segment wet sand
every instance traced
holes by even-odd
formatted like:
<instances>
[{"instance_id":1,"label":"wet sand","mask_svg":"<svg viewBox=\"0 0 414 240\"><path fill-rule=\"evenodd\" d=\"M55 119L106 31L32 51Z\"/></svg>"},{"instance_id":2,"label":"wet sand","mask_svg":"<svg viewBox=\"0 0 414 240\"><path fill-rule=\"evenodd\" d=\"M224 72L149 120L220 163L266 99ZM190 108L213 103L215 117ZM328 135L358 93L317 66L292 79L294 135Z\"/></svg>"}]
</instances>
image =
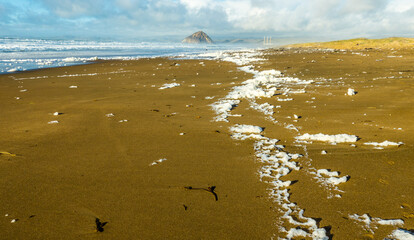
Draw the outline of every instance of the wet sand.
<instances>
[{"instance_id":1,"label":"wet sand","mask_svg":"<svg viewBox=\"0 0 414 240\"><path fill-rule=\"evenodd\" d=\"M302 170L292 172L283 179L295 182L289 186L290 200L305 209L304 216L318 220L318 227L325 228L332 239L382 239L399 227L406 229L414 228L413 148L414 124L412 107L414 90L413 69L414 52L410 50L361 50L357 52L332 52L297 49L284 50L268 50L263 57L268 60L254 64L262 70L273 69L282 71L285 76L316 81L306 87L306 93L290 94L292 101L280 102L278 96L268 99L257 99L258 103L269 103L280 106L273 115L279 124L266 120L263 115L249 108L248 101L243 101L231 112L244 117L229 117L229 123L212 121L216 115L209 105L224 97L231 89L254 76L237 69L237 64L222 61L150 59L100 62L88 65L49 69L0 76L0 129L2 136L0 143L0 185L0 231L6 239L212 239L268 239L285 235L279 227L292 227L281 221L280 206L269 196L270 184L260 181L258 172L262 165L256 158L252 140L238 141L232 139L229 127L239 123L262 126L266 136L279 139L288 151L305 155L296 161ZM360 137L353 148L348 144L333 145L321 142L307 144L306 150L293 141L298 132L285 129L292 122L302 133L351 134ZM336 171L351 178L335 187L322 185L307 171L312 168ZM373 224L369 228L349 217L353 214L368 214L373 218L404 220L404 226L386 226ZM362 144L366 142L382 142L386 140L405 143L398 147L386 147L381 150ZM96 232L96 218L106 223L103 232ZM180 83L176 88L158 89L166 83ZM214 186L218 199L209 191L188 188L207 188ZM345 96L349 87L359 92L354 96ZM295 120L294 114L302 117Z\"/></svg>"},{"instance_id":2,"label":"wet sand","mask_svg":"<svg viewBox=\"0 0 414 240\"><path fill-rule=\"evenodd\" d=\"M320 226L330 226L334 239L384 239L397 226L387 226L372 224L369 228L350 219L349 214L368 214L371 218L392 219L402 219L405 223L403 229L413 229L414 178L411 173L414 169L412 160L414 155L414 125L412 104L414 103L414 76L412 64L414 60L413 50L408 49L398 50L378 50L340 51L330 52L308 49L292 49L287 51L272 51L268 63L263 64L263 68L279 69L287 75L316 82L306 88L306 93L293 95L294 101L279 103L282 107L275 115L277 120L293 124L300 129L300 133L350 134L360 137L353 148L348 144L332 145L316 141L306 145L309 154L308 158L300 159L303 167L310 166L317 169L331 169L351 178L345 183L339 184L341 198L329 198L335 191L315 187L315 181L309 181L309 176L294 171L289 179L299 181L291 187L291 200L306 209L307 216L321 218ZM382 142L386 140L405 143L397 147L385 147L381 150L365 144L367 142ZM346 96L348 88L356 89L357 94L353 96ZM293 147L294 143L287 141L287 145L292 147L292 151L301 151ZM303 116L294 123L293 114ZM282 131L280 127L270 131L275 132ZM322 149L326 151L326 155L321 154Z\"/></svg>"},{"instance_id":3,"label":"wet sand","mask_svg":"<svg viewBox=\"0 0 414 240\"><path fill-rule=\"evenodd\" d=\"M255 176L255 163L251 157L250 149L239 143L234 143L228 136L227 129L211 121L214 115L209 106L214 100L205 100L206 96L222 96L234 76L245 77L243 73L236 73L235 64L205 61L205 66L201 66L198 61L173 61L164 59L138 60L140 61L108 62L79 66L42 70L12 75L1 75L1 116L2 150L18 155L14 157L1 156L1 213L10 215L1 219L1 232L9 238L62 239L95 238L95 216L108 223L98 238L113 239L153 239L236 238L262 236L269 237L273 226L270 204L263 195L265 187ZM219 201L208 191L186 190L186 186L201 188L215 186ZM178 82L182 86L170 89L158 90L164 83ZM163 157L168 160L153 166L149 165ZM18 86L23 86L27 91L20 94ZM32 80L23 78L49 76ZM47 124L54 120L59 120L58 124ZM9 223L15 218L20 220L14 224ZM222 81L223 85L209 85ZM77 76L57 77L62 75L81 75ZM54 117L53 112L64 113ZM115 116L107 117L111 113Z\"/></svg>"}]
</instances>

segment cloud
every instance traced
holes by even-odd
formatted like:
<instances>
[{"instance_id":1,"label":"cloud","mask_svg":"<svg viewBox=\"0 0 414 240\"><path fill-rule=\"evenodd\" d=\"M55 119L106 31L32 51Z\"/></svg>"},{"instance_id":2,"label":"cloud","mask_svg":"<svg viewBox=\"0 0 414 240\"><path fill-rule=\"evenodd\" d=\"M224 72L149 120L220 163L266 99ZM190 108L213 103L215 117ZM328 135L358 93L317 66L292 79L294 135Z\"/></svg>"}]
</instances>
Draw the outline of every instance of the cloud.
<instances>
[{"instance_id":1,"label":"cloud","mask_svg":"<svg viewBox=\"0 0 414 240\"><path fill-rule=\"evenodd\" d=\"M400 15L387 7L391 4L398 5L394 8L401 9L408 2L400 0L400 4L395 4L394 0L316 0L312 1L290 0L287 4L284 0L254 1L243 0L239 1L227 0L219 3L226 11L228 20L234 27L248 31L257 31L280 32L296 34L302 34L343 35L348 37L366 35L370 36L375 35L381 35L388 33L393 34L398 33L402 34L414 27L409 27L402 25L395 25L401 22L413 22L414 16L404 15ZM393 26L393 31L389 26Z\"/></svg>"},{"instance_id":2,"label":"cloud","mask_svg":"<svg viewBox=\"0 0 414 240\"><path fill-rule=\"evenodd\" d=\"M197 13L202 9L206 9L214 7L216 5L214 1L210 0L180 0L180 3L184 6L185 6L188 11Z\"/></svg>"},{"instance_id":3,"label":"cloud","mask_svg":"<svg viewBox=\"0 0 414 240\"><path fill-rule=\"evenodd\" d=\"M58 17L66 19L75 19L81 17L94 17L105 16L105 13L109 11L110 12L112 8L111 5L112 5L110 1L102 1L80 0L58 0L60 1L52 0L41 0L44 7L50 11L50 12Z\"/></svg>"},{"instance_id":4,"label":"cloud","mask_svg":"<svg viewBox=\"0 0 414 240\"><path fill-rule=\"evenodd\" d=\"M348 14L357 14L362 13L364 14L379 11L383 9L387 5L388 1L389 0L347 0L344 9Z\"/></svg>"},{"instance_id":5,"label":"cloud","mask_svg":"<svg viewBox=\"0 0 414 240\"><path fill-rule=\"evenodd\" d=\"M414 1L410 0L396 0L389 2L389 4L387 6L387 10L392 12L396 12L400 13L407 12L414 9Z\"/></svg>"},{"instance_id":6,"label":"cloud","mask_svg":"<svg viewBox=\"0 0 414 240\"><path fill-rule=\"evenodd\" d=\"M180 0L187 10L198 13L209 11L218 15L218 9L222 9L225 14L225 20L221 14L220 19L235 28L241 31L260 32L269 32L299 34L310 34L337 35L342 33L350 36L353 34L368 35L383 34L395 22L408 21L412 21L413 17L403 15L399 17L387 6L394 4L394 9L403 9L408 0L315 0L311 1L295 0L286 1L282 0L226 0L220 1ZM406 30L401 26L399 32L403 33ZM394 3L400 1L399 5Z\"/></svg>"},{"instance_id":7,"label":"cloud","mask_svg":"<svg viewBox=\"0 0 414 240\"><path fill-rule=\"evenodd\" d=\"M175 35L187 35L193 31L201 29L219 35L251 35L270 34L281 36L309 36L339 38L345 38L365 36L407 35L414 30L414 2L410 0L294 0L287 1L283 0L104 0L100 1L92 0L16 0L12 1L0 0L0 14L2 33L7 32L26 34L36 34L41 32L45 34L56 35L67 33L84 36L109 36L114 34L132 38L146 36ZM36 25L40 27L36 31L30 30Z\"/></svg>"}]
</instances>

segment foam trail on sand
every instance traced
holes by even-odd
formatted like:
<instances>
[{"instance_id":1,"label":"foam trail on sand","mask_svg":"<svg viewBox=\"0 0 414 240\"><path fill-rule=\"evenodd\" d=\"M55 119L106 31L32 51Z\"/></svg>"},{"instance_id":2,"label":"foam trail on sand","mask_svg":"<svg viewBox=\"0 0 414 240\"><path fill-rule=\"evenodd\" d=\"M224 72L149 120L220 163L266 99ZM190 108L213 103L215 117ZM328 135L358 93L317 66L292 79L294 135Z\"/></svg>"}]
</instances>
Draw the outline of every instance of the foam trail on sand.
<instances>
[{"instance_id":1,"label":"foam trail on sand","mask_svg":"<svg viewBox=\"0 0 414 240\"><path fill-rule=\"evenodd\" d=\"M234 116L230 113L245 99L250 108L262 113L267 121L290 130L295 137L291 140L299 147L303 148L304 154L292 154L285 150L285 146L276 144L279 140L265 137L261 126L234 124L229 128L232 138L240 141L247 140L253 142L256 159L262 164L258 174L261 181L269 184L268 191L270 199L279 205L281 216L277 222L279 233L275 238L280 239L304 238L317 239L329 239L327 230L320 227L314 218L305 216L305 210L295 203L291 202L289 189L292 182L283 180L291 171L299 171L306 174L328 193L327 199L334 197L339 198L343 197L338 193L345 193L337 187L346 183L351 177L329 169L317 169L312 166L312 160L307 149L307 144L312 144L312 140L335 145L339 143L356 143L359 139L356 135L338 134L330 135L321 133L317 134L301 133L301 127L281 119L276 122L274 108L280 108L262 100L271 98L275 101L295 101L289 94L301 94L306 93L306 87L314 81L295 78L285 77L281 72L274 70L257 71L252 64L253 62L264 61L262 52L246 51L241 53L235 53L223 52L216 55L216 59L233 62L241 66L239 70L252 74L254 78L244 81L238 86L234 86L224 98L219 99L210 106L216 114L215 121L220 122L230 122L229 117ZM405 222L401 219L390 219L372 218L366 214L361 216L349 214L350 218L373 232L378 226L395 226L402 227ZM400 143L394 143L386 141L382 143L368 143L377 147L382 145L393 146ZM287 117L297 123L302 117L294 113L293 117ZM393 234L406 234L400 229L393 232ZM284 96L284 98L275 97L275 95ZM324 149L321 154L328 154ZM300 90L293 90L297 86ZM210 53L209 58L215 55ZM299 159L301 164L299 168Z\"/></svg>"},{"instance_id":2,"label":"foam trail on sand","mask_svg":"<svg viewBox=\"0 0 414 240\"><path fill-rule=\"evenodd\" d=\"M293 237L305 237L315 239L329 239L326 230L319 227L315 219L304 216L304 209L301 209L297 204L290 201L288 188L292 182L280 179L287 175L292 171L297 171L300 169L295 160L303 156L299 154L291 154L284 150L284 145L276 145L278 139L271 139L262 135L263 128L257 126L237 124L230 128L232 138L236 140L253 140L256 158L263 164L259 172L260 179L270 185L269 190L269 197L280 206L279 210L282 215L278 223L280 233L285 234L285 238L277 237L280 239L290 239ZM233 87L226 97L220 99L211 105L212 108L216 113L215 121L220 121L229 122L228 117L232 116L231 111L236 108L242 99L247 99L251 108L263 113L268 119L275 123L278 123L273 117L275 107L268 103L258 104L255 99L264 98L270 98L277 94L287 93L286 88L287 85L303 85L312 84L313 80L301 80L297 78L291 78L282 76L281 72L274 70L256 71L252 65L240 67L240 70L253 74L254 78L243 82L242 85ZM255 57L256 52L247 52L242 54L234 54L233 57L225 56L220 56L221 59L234 62L240 65L263 60ZM241 57L241 59L234 59L234 55ZM250 59L245 57L250 55ZM288 228L283 226L291 226Z\"/></svg>"},{"instance_id":3,"label":"foam trail on sand","mask_svg":"<svg viewBox=\"0 0 414 240\"><path fill-rule=\"evenodd\" d=\"M279 89L288 84L303 85L312 84L313 80L301 80L297 78L285 77L283 75L280 71L272 70L256 71L253 66L249 65L249 66L240 67L239 69L248 73L253 73L255 78L244 81L242 85L233 87L231 91L227 95L227 96L217 101L211 105L218 116L215 120L218 121L228 121L227 118L231 116L230 111L234 109L240 101L242 99L246 99L250 100L252 108L263 110L263 107L271 107L269 106L260 106L255 104L254 100L260 98L270 98L276 95ZM233 61L238 64L251 63L249 62L261 61L262 59L254 57L250 60L245 59L246 55L242 55L243 59L239 61L229 57L224 57L223 60ZM255 56L253 52L249 52L248 55Z\"/></svg>"},{"instance_id":4,"label":"foam trail on sand","mask_svg":"<svg viewBox=\"0 0 414 240\"><path fill-rule=\"evenodd\" d=\"M241 140L246 140L248 139L255 140L254 147L256 157L263 165L259 172L260 180L271 185L273 187L268 191L272 200L281 206L280 211L283 216L281 220L285 223L295 226L289 229L280 226L280 232L285 232L287 240L293 237L309 237L313 239L328 239L325 228L319 228L316 220L304 216L304 209L302 209L296 204L290 201L290 195L287 188L291 185L291 181L285 181L280 178L287 176L292 171L297 171L300 169L294 160L303 157L299 154L292 154L283 150L284 147L276 144L279 140L265 137L259 134L264 130L261 127L249 125L234 125L230 130L234 139Z\"/></svg>"}]
</instances>

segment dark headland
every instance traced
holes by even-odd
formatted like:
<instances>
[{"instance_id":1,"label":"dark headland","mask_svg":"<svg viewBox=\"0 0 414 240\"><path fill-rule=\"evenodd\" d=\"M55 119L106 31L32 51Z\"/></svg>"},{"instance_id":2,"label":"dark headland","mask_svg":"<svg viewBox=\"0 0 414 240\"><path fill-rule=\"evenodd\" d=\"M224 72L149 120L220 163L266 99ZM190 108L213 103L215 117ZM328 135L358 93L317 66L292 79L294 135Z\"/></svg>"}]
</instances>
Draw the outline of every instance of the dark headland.
<instances>
[{"instance_id":1,"label":"dark headland","mask_svg":"<svg viewBox=\"0 0 414 240\"><path fill-rule=\"evenodd\" d=\"M211 44L214 43L212 39L205 33L203 31L199 31L185 38L182 42L185 43L190 43L194 44L194 43L198 44L203 43Z\"/></svg>"}]
</instances>

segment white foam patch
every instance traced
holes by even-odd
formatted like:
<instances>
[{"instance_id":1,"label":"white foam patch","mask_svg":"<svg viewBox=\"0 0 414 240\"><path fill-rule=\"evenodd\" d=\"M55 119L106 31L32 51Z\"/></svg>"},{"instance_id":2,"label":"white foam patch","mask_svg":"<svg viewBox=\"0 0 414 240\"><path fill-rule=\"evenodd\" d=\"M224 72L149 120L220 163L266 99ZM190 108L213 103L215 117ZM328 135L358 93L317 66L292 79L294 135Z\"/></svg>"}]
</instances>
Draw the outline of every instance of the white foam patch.
<instances>
[{"instance_id":1,"label":"white foam patch","mask_svg":"<svg viewBox=\"0 0 414 240\"><path fill-rule=\"evenodd\" d=\"M34 77L20 78L16 78L13 80L27 80L30 79L28 80L36 79L40 79L49 78L49 76L37 76L39 77Z\"/></svg>"},{"instance_id":2,"label":"white foam patch","mask_svg":"<svg viewBox=\"0 0 414 240\"><path fill-rule=\"evenodd\" d=\"M237 133L255 133L257 134L262 132L263 130L263 128L257 126L249 125L240 125L238 124L230 128L230 131Z\"/></svg>"},{"instance_id":3,"label":"white foam patch","mask_svg":"<svg viewBox=\"0 0 414 240\"><path fill-rule=\"evenodd\" d=\"M21 69L19 68L13 68L6 71L9 73L11 73L21 71Z\"/></svg>"},{"instance_id":4,"label":"white foam patch","mask_svg":"<svg viewBox=\"0 0 414 240\"><path fill-rule=\"evenodd\" d=\"M306 90L305 89L302 89L298 90L291 90L287 93L292 94L301 94L306 93Z\"/></svg>"},{"instance_id":5,"label":"white foam patch","mask_svg":"<svg viewBox=\"0 0 414 240\"><path fill-rule=\"evenodd\" d=\"M404 225L404 221L401 219L391 219L387 220L376 218L374 218L374 221L378 221L376 222L381 225L398 226Z\"/></svg>"},{"instance_id":6,"label":"white foam patch","mask_svg":"<svg viewBox=\"0 0 414 240\"><path fill-rule=\"evenodd\" d=\"M162 158L162 159L157 160L153 162L150 164L148 165L151 166L157 165L167 160L166 158Z\"/></svg>"},{"instance_id":7,"label":"white foam patch","mask_svg":"<svg viewBox=\"0 0 414 240\"><path fill-rule=\"evenodd\" d=\"M247 134L239 133L235 133L231 135L231 139L232 138L236 140L248 140L246 139L259 140L264 139L264 137L262 135L258 134Z\"/></svg>"},{"instance_id":8,"label":"white foam patch","mask_svg":"<svg viewBox=\"0 0 414 240\"><path fill-rule=\"evenodd\" d=\"M412 231L407 230L403 229L396 229L390 234L386 240L390 239L395 240L414 240L414 232Z\"/></svg>"},{"instance_id":9,"label":"white foam patch","mask_svg":"<svg viewBox=\"0 0 414 240\"><path fill-rule=\"evenodd\" d=\"M358 137L354 135L342 134L331 135L321 134L323 133L315 134L310 134L306 133L302 135L294 138L300 141L318 141L334 143L347 143L356 142L358 139Z\"/></svg>"},{"instance_id":10,"label":"white foam patch","mask_svg":"<svg viewBox=\"0 0 414 240\"><path fill-rule=\"evenodd\" d=\"M274 110L275 106L268 103L259 104L257 103L253 100L251 100L250 103L250 107L255 110L262 113L266 116L266 118L273 122L278 122L273 118Z\"/></svg>"},{"instance_id":11,"label":"white foam patch","mask_svg":"<svg viewBox=\"0 0 414 240\"><path fill-rule=\"evenodd\" d=\"M405 144L402 142L392 142L387 140L380 143L376 142L367 142L363 144L366 145L371 145L377 147L382 147L395 146L399 146Z\"/></svg>"},{"instance_id":12,"label":"white foam patch","mask_svg":"<svg viewBox=\"0 0 414 240\"><path fill-rule=\"evenodd\" d=\"M357 93L354 89L350 88L349 88L347 92L347 95L350 96L356 95Z\"/></svg>"},{"instance_id":13,"label":"white foam patch","mask_svg":"<svg viewBox=\"0 0 414 240\"><path fill-rule=\"evenodd\" d=\"M281 99L283 98L279 98L276 100L280 102L293 101L294 99L293 98L289 98Z\"/></svg>"},{"instance_id":14,"label":"white foam patch","mask_svg":"<svg viewBox=\"0 0 414 240\"><path fill-rule=\"evenodd\" d=\"M291 228L293 229L291 229L287 232L287 236L285 236L289 239L295 238L298 237L305 237L309 234L308 233L301 229Z\"/></svg>"},{"instance_id":15,"label":"white foam patch","mask_svg":"<svg viewBox=\"0 0 414 240\"><path fill-rule=\"evenodd\" d=\"M317 176L321 178L324 178L325 180L328 184L337 185L341 183L344 183L348 181L349 176L347 176L339 177L339 172L335 171L331 171L327 169L321 169L317 170Z\"/></svg>"},{"instance_id":16,"label":"white foam patch","mask_svg":"<svg viewBox=\"0 0 414 240\"><path fill-rule=\"evenodd\" d=\"M243 85L233 87L232 91L225 98L234 99L241 99L245 98L249 99L260 98L262 97L267 98L274 96L277 90L276 84L280 85L284 81L292 80L289 78L279 78L281 75L280 71L270 70L260 72L252 70L250 71L256 75L253 79L247 80L242 83Z\"/></svg>"},{"instance_id":17,"label":"white foam patch","mask_svg":"<svg viewBox=\"0 0 414 240\"><path fill-rule=\"evenodd\" d=\"M254 67L253 65L249 65L247 66L243 66L238 68L238 69L247 73L256 74L259 72L255 70L254 71Z\"/></svg>"},{"instance_id":18,"label":"white foam patch","mask_svg":"<svg viewBox=\"0 0 414 240\"><path fill-rule=\"evenodd\" d=\"M231 137L236 140L245 140L247 139L260 140L265 138L261 135L259 134L264 130L260 127L251 125L238 125L238 124L230 128L231 133L232 131L232 135Z\"/></svg>"},{"instance_id":19,"label":"white foam patch","mask_svg":"<svg viewBox=\"0 0 414 240\"><path fill-rule=\"evenodd\" d=\"M273 112L274 106L268 103L258 104L255 102L251 102L250 106L254 109L258 111L263 113L265 115L270 116L274 114L274 110Z\"/></svg>"},{"instance_id":20,"label":"white foam patch","mask_svg":"<svg viewBox=\"0 0 414 240\"><path fill-rule=\"evenodd\" d=\"M198 57L203 58L207 58L221 60L235 63L238 65L245 65L250 64L254 62L260 62L266 60L260 56L264 55L263 54L255 50L245 49L247 50L240 50L236 52L234 51L224 51L208 52L201 54L198 55ZM203 64L199 63L203 66L204 66L204 62Z\"/></svg>"},{"instance_id":21,"label":"white foam patch","mask_svg":"<svg viewBox=\"0 0 414 240\"><path fill-rule=\"evenodd\" d=\"M161 90L177 87L181 85L178 83L171 83L169 84L168 83L164 84L162 87L158 88Z\"/></svg>"},{"instance_id":22,"label":"white foam patch","mask_svg":"<svg viewBox=\"0 0 414 240\"><path fill-rule=\"evenodd\" d=\"M227 95L225 98L221 99L213 104L212 109L222 116L214 118L217 121L227 121L226 114L228 117L231 113L223 114L223 112L218 113L216 109L228 109L225 111L229 112L236 106L228 107L221 106L229 101L239 101L245 99L254 100L258 98L269 98L274 97L280 87L290 84L299 85L304 85L313 83L313 80L301 80L297 78L283 77L280 71L273 70L269 70L259 71L254 70L252 66L246 66L239 69L254 74L254 78L244 81L242 85L233 87L231 91ZM283 101L290 101L294 99L283 99Z\"/></svg>"},{"instance_id":23,"label":"white foam patch","mask_svg":"<svg viewBox=\"0 0 414 240\"><path fill-rule=\"evenodd\" d=\"M61 75L55 76L59 78L73 77L77 77L90 76L95 76L99 74L97 73L90 73L86 74L75 74Z\"/></svg>"},{"instance_id":24,"label":"white foam patch","mask_svg":"<svg viewBox=\"0 0 414 240\"><path fill-rule=\"evenodd\" d=\"M221 121L228 122L228 117L231 116L231 110L237 106L240 102L240 100L223 99L221 100L220 100L209 106L213 107L212 108L216 113L215 121Z\"/></svg>"},{"instance_id":25,"label":"white foam patch","mask_svg":"<svg viewBox=\"0 0 414 240\"><path fill-rule=\"evenodd\" d=\"M378 225L393 226L403 226L405 222L401 219L389 219L373 218L367 214L360 215L356 214L350 214L348 217L351 219L355 220L355 221L363 224L363 228L368 231L372 233L378 228Z\"/></svg>"},{"instance_id":26,"label":"white foam patch","mask_svg":"<svg viewBox=\"0 0 414 240\"><path fill-rule=\"evenodd\" d=\"M246 51L236 52L228 52L224 51L219 54L222 54L217 56L217 57L225 61L237 63L235 64L239 65L246 65L255 62L265 61L264 60L261 56L264 54L258 52L254 50L244 50Z\"/></svg>"}]
</instances>

